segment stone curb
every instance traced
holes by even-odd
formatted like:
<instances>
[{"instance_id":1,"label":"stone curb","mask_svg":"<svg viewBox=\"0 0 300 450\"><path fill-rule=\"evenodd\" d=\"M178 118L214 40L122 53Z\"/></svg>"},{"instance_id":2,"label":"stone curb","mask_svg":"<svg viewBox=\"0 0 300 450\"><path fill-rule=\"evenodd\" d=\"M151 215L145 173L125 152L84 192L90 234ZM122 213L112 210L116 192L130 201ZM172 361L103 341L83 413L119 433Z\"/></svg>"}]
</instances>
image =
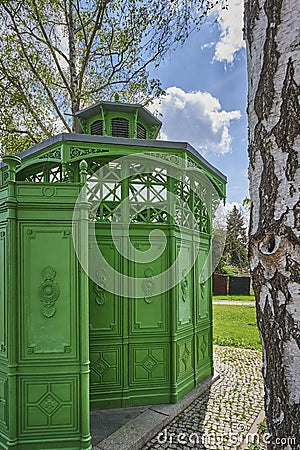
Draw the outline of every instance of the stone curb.
<instances>
[{"instance_id":1,"label":"stone curb","mask_svg":"<svg viewBox=\"0 0 300 450\"><path fill-rule=\"evenodd\" d=\"M207 378L200 384L182 398L175 404L151 405L142 413L133 419L93 447L93 450L138 450L157 434L181 412L185 409L198 397L220 378L220 374L216 374Z\"/></svg>"},{"instance_id":2,"label":"stone curb","mask_svg":"<svg viewBox=\"0 0 300 450\"><path fill-rule=\"evenodd\" d=\"M259 413L254 421L251 426L250 430L248 431L248 435L250 435L255 436L258 432L258 425L263 421L265 417L265 412L263 408ZM241 450L246 450L248 449L251 442L247 442L247 436L241 446Z\"/></svg>"}]
</instances>

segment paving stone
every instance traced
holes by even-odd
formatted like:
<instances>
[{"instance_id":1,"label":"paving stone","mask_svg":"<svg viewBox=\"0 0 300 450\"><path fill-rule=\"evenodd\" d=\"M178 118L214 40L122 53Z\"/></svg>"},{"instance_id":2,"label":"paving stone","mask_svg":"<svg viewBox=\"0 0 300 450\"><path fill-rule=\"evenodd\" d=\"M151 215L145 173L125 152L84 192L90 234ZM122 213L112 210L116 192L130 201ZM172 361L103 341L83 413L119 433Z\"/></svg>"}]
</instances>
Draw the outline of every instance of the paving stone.
<instances>
[{"instance_id":1,"label":"paving stone","mask_svg":"<svg viewBox=\"0 0 300 450\"><path fill-rule=\"evenodd\" d=\"M193 448L199 450L203 449L216 450L220 449L225 450L237 449L259 413L263 407L263 382L261 372L261 352L254 350L215 346L214 351L214 362L216 371L221 375L220 379L212 385L209 391L202 394L185 410L180 413L180 420L176 417L166 428L166 436L170 437L170 433L176 433L172 437L172 442L168 441L160 445L161 449L170 449ZM200 443L187 442L181 445L177 440L180 433L185 433L188 439L199 435ZM153 437L141 450L157 449L157 437Z\"/></svg>"}]
</instances>

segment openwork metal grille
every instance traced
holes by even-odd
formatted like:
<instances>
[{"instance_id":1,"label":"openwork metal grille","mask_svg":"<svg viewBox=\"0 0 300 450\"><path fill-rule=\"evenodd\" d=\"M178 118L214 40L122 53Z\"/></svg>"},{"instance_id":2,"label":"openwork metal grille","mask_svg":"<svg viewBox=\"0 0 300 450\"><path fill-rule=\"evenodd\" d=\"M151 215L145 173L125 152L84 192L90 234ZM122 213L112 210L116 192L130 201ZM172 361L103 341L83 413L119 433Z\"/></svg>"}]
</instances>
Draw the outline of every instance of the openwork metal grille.
<instances>
[{"instance_id":1,"label":"openwork metal grille","mask_svg":"<svg viewBox=\"0 0 300 450\"><path fill-rule=\"evenodd\" d=\"M191 228L193 225L193 217L192 213L193 209L192 200L191 179L184 175L182 177L182 181L176 179L175 186L175 190L174 192L176 196L175 209L175 223L182 226Z\"/></svg>"},{"instance_id":2,"label":"openwork metal grille","mask_svg":"<svg viewBox=\"0 0 300 450\"><path fill-rule=\"evenodd\" d=\"M170 196L168 190L168 181L167 169L154 163L152 167L142 163L131 163L125 167L120 162L114 161L102 163L101 174L99 170L101 165L98 161L89 161L88 198L93 205L91 213L91 219L101 222L151 223L167 224L173 222L178 225L193 229L198 228L201 232L210 233L209 215L202 195L205 188L184 174L177 180L173 180L174 191L171 202L174 204L170 210Z\"/></svg>"},{"instance_id":3,"label":"openwork metal grille","mask_svg":"<svg viewBox=\"0 0 300 450\"><path fill-rule=\"evenodd\" d=\"M44 182L45 180L45 174L44 172L40 172L38 173L32 174L25 178L25 181L34 182Z\"/></svg>"},{"instance_id":4,"label":"openwork metal grille","mask_svg":"<svg viewBox=\"0 0 300 450\"><path fill-rule=\"evenodd\" d=\"M140 139L146 139L146 130L144 126L139 123L137 123L137 138Z\"/></svg>"},{"instance_id":5,"label":"openwork metal grille","mask_svg":"<svg viewBox=\"0 0 300 450\"><path fill-rule=\"evenodd\" d=\"M167 223L169 216L167 209L167 178L166 169L158 167L151 168L139 163L132 163L124 169L119 162L111 161L103 166L99 173L100 165L95 162L89 164L88 191L88 199L93 205L90 219L103 222L118 222L122 221L126 222L163 223ZM123 171L128 175L125 177L120 175Z\"/></svg>"},{"instance_id":6,"label":"openwork metal grille","mask_svg":"<svg viewBox=\"0 0 300 450\"><path fill-rule=\"evenodd\" d=\"M52 183L65 181L64 176L63 178L62 172L61 165L58 166L50 168L45 168L44 170L28 175L24 180L24 181L33 182L54 182Z\"/></svg>"},{"instance_id":7,"label":"openwork metal grille","mask_svg":"<svg viewBox=\"0 0 300 450\"><path fill-rule=\"evenodd\" d=\"M164 223L168 222L167 204L167 174L165 168L157 167L150 168L141 164L131 164L130 168L129 189L129 206L130 204L129 218L131 222L160 223Z\"/></svg>"},{"instance_id":8,"label":"openwork metal grille","mask_svg":"<svg viewBox=\"0 0 300 450\"><path fill-rule=\"evenodd\" d=\"M202 200L197 196L195 196L194 201L194 216L196 219L196 221L200 231L206 233L210 233L210 226L209 215L206 207Z\"/></svg>"},{"instance_id":9,"label":"openwork metal grille","mask_svg":"<svg viewBox=\"0 0 300 450\"><path fill-rule=\"evenodd\" d=\"M128 138L129 136L129 122L127 119L121 118L113 118L112 121L112 136L119 137L123 137Z\"/></svg>"},{"instance_id":10,"label":"openwork metal grille","mask_svg":"<svg viewBox=\"0 0 300 450\"><path fill-rule=\"evenodd\" d=\"M93 122L91 126L91 134L94 135L103 135L103 122L102 120L98 120L94 122Z\"/></svg>"},{"instance_id":11,"label":"openwork metal grille","mask_svg":"<svg viewBox=\"0 0 300 450\"><path fill-rule=\"evenodd\" d=\"M163 211L157 208L150 207L146 207L131 217L131 222L134 223L144 222L147 223L168 223L169 218L169 214L165 211Z\"/></svg>"},{"instance_id":12,"label":"openwork metal grille","mask_svg":"<svg viewBox=\"0 0 300 450\"><path fill-rule=\"evenodd\" d=\"M194 180L194 205L193 210L195 219L200 231L206 233L210 233L211 231L210 227L211 227L209 215L205 202L205 198L209 196L206 187L198 182Z\"/></svg>"},{"instance_id":13,"label":"openwork metal grille","mask_svg":"<svg viewBox=\"0 0 300 450\"><path fill-rule=\"evenodd\" d=\"M91 219L104 222L117 221L121 221L121 208L118 208L121 202L121 164L112 161L102 166L101 164L96 161L89 162L89 169L88 167L89 174L87 182L88 199L93 205L91 212ZM101 166L102 168L100 173Z\"/></svg>"},{"instance_id":14,"label":"openwork metal grille","mask_svg":"<svg viewBox=\"0 0 300 450\"><path fill-rule=\"evenodd\" d=\"M143 164L142 162L134 163L114 161L108 162L96 157L88 159L88 174L87 191L88 199L92 204L90 219L101 222L152 223L166 224L171 223L192 229L198 229L204 233L210 233L210 222L208 210L205 204L206 188L195 177L191 178L185 174L179 174L177 180L173 179L172 201L168 191L170 185L166 168L155 161L150 166L148 161ZM74 167L69 162L63 174L61 164L50 167L46 163L41 170L26 175L23 181L34 182L59 182L74 181Z\"/></svg>"}]
</instances>

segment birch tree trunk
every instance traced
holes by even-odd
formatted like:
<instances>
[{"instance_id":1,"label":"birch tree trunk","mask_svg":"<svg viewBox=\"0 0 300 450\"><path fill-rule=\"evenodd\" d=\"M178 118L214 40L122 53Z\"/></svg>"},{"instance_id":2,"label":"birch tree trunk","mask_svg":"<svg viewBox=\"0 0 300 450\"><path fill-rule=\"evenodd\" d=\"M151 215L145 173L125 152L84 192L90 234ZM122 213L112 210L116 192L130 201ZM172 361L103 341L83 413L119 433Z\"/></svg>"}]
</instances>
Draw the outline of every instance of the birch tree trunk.
<instances>
[{"instance_id":1,"label":"birch tree trunk","mask_svg":"<svg viewBox=\"0 0 300 450\"><path fill-rule=\"evenodd\" d=\"M80 101L78 97L78 77L76 67L76 55L75 34L75 30L73 10L73 1L69 0L66 12L66 16L68 28L69 54L69 60L70 82L70 96L72 116L72 132L76 132L75 113L80 109L79 105Z\"/></svg>"},{"instance_id":2,"label":"birch tree trunk","mask_svg":"<svg viewBox=\"0 0 300 450\"><path fill-rule=\"evenodd\" d=\"M249 167L251 210L250 233L250 262L257 307L257 315L263 349L263 372L265 383L265 405L268 430L271 435L267 449L300 449L300 239L300 108L299 104L300 60L300 29L299 25L300 7L300 0L245 0L245 31L247 45L248 73Z\"/></svg>"}]
</instances>

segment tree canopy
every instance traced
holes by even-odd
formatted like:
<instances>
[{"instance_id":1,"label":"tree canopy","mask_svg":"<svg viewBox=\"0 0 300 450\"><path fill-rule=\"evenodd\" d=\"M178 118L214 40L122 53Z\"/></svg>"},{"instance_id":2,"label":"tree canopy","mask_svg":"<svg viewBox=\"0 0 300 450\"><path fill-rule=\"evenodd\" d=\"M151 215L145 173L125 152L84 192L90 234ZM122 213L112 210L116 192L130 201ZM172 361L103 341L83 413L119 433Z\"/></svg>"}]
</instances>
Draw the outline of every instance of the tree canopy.
<instances>
[{"instance_id":1,"label":"tree canopy","mask_svg":"<svg viewBox=\"0 0 300 450\"><path fill-rule=\"evenodd\" d=\"M0 52L0 99L1 103L0 124L2 152L15 152L57 132L74 130L74 115L79 109L101 99L111 99L116 91L122 100L144 102L162 93L160 81L149 77L149 64L158 64L168 51L186 40L192 30L198 28L202 20L215 5L224 1L196 0L155 0L151 1L135 0L27 0L21 1L1 1L0 10L1 31Z\"/></svg>"}]
</instances>

